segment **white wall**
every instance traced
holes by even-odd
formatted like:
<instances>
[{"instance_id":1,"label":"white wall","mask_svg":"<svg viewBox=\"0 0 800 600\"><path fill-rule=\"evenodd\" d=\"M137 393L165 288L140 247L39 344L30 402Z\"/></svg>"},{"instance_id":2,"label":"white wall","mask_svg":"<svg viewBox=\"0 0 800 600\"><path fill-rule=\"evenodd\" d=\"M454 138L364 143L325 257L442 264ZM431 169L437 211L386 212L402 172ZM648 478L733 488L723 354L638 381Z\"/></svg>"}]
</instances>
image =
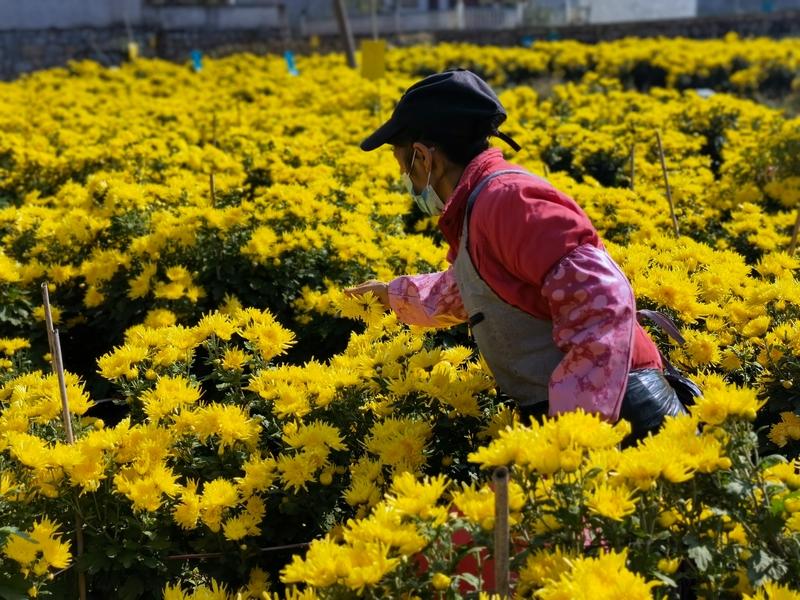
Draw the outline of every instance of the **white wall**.
<instances>
[{"instance_id":1,"label":"white wall","mask_svg":"<svg viewBox=\"0 0 800 600\"><path fill-rule=\"evenodd\" d=\"M230 6L173 6L145 7L143 11L143 19L146 24L159 25L167 29L198 28L228 29L235 28L248 29L271 28L281 27L284 23L280 10L277 6L261 6L234 5Z\"/></svg>"},{"instance_id":2,"label":"white wall","mask_svg":"<svg viewBox=\"0 0 800 600\"><path fill-rule=\"evenodd\" d=\"M93 27L121 26L127 22L130 26L147 25L158 25L168 28L212 27L217 28L276 28L285 25L281 7L285 3L281 0L243 0L230 6L195 7L189 6L145 6L145 0L0 0L0 30Z\"/></svg>"},{"instance_id":3,"label":"white wall","mask_svg":"<svg viewBox=\"0 0 800 600\"><path fill-rule=\"evenodd\" d=\"M521 7L486 6L465 8L461 16L457 10L394 13L386 15L378 15L377 20L378 31L381 35L396 33L412 33L455 29L478 30L513 28L522 24L522 12ZM326 19L301 21L300 31L301 35L317 34L322 35L339 33L338 23L335 19ZM350 16L350 26L354 34L369 34L372 30L372 19L367 16Z\"/></svg>"},{"instance_id":4,"label":"white wall","mask_svg":"<svg viewBox=\"0 0 800 600\"><path fill-rule=\"evenodd\" d=\"M593 0L589 2L584 1L576 4L588 4L590 8L588 16L590 23L608 23L630 21L666 19L695 17L697 13L697 0Z\"/></svg>"},{"instance_id":5,"label":"white wall","mask_svg":"<svg viewBox=\"0 0 800 600\"><path fill-rule=\"evenodd\" d=\"M85 26L98 27L124 24L126 17L132 25L140 23L142 0L0 0L0 30L17 29L68 28Z\"/></svg>"}]
</instances>

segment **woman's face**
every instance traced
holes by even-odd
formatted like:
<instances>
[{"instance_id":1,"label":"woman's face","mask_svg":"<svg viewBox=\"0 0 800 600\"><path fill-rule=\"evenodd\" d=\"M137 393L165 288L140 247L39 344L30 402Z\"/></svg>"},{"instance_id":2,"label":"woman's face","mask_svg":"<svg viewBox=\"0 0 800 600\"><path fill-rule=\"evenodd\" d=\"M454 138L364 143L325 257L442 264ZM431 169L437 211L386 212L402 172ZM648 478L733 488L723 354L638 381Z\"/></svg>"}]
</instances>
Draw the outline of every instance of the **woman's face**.
<instances>
[{"instance_id":1,"label":"woman's face","mask_svg":"<svg viewBox=\"0 0 800 600\"><path fill-rule=\"evenodd\" d=\"M394 156L400 168L400 174L409 172L412 152L409 146L393 146L392 148Z\"/></svg>"},{"instance_id":2,"label":"woman's face","mask_svg":"<svg viewBox=\"0 0 800 600\"><path fill-rule=\"evenodd\" d=\"M429 180L429 174L432 170L433 148L430 148L421 143L417 142L412 145L406 146L393 146L393 154L397 162L400 169L400 174L408 173L413 185L414 191L421 190L426 186Z\"/></svg>"}]
</instances>

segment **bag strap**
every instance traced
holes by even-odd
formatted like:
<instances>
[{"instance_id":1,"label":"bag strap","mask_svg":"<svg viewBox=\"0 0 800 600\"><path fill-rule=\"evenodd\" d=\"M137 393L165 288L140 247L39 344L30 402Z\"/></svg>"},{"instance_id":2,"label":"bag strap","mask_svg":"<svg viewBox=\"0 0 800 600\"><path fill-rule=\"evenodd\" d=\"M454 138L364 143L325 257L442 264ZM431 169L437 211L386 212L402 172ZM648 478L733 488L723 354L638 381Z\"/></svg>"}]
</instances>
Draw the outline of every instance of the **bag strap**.
<instances>
[{"instance_id":1,"label":"bag strap","mask_svg":"<svg viewBox=\"0 0 800 600\"><path fill-rule=\"evenodd\" d=\"M646 309L641 309L637 311L637 319L640 324L644 324L643 321L649 320L674 340L683 346L685 339L680 333L675 323L666 315L660 312ZM682 375L680 372L662 352L657 348L661 358L666 373L677 377Z\"/></svg>"},{"instance_id":2,"label":"bag strap","mask_svg":"<svg viewBox=\"0 0 800 600\"><path fill-rule=\"evenodd\" d=\"M646 309L637 310L637 319L641 325L644 319L648 319L673 339L681 345L685 343L685 339L680 333L674 322L666 315L660 312Z\"/></svg>"},{"instance_id":3,"label":"bag strap","mask_svg":"<svg viewBox=\"0 0 800 600\"><path fill-rule=\"evenodd\" d=\"M467 200L466 211L463 225L464 229L465 241L468 241L469 224L472 210L477 199L480 193L489 182L499 176L507 174L514 174L527 175L536 178L536 176L526 171L518 169L503 169L491 173L479 181L471 193Z\"/></svg>"}]
</instances>

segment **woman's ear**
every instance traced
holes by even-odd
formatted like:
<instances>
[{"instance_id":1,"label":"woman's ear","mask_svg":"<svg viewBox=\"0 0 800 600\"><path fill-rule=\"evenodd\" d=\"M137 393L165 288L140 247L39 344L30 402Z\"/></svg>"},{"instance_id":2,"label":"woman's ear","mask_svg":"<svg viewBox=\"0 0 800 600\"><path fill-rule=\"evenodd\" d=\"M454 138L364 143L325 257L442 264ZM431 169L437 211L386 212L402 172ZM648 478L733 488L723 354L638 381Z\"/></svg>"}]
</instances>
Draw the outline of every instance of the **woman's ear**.
<instances>
[{"instance_id":1,"label":"woman's ear","mask_svg":"<svg viewBox=\"0 0 800 600\"><path fill-rule=\"evenodd\" d=\"M420 164L423 172L425 173L432 172L433 164L433 155L435 151L435 148L420 142L415 142L412 146L412 154L415 149L416 151L415 164Z\"/></svg>"}]
</instances>

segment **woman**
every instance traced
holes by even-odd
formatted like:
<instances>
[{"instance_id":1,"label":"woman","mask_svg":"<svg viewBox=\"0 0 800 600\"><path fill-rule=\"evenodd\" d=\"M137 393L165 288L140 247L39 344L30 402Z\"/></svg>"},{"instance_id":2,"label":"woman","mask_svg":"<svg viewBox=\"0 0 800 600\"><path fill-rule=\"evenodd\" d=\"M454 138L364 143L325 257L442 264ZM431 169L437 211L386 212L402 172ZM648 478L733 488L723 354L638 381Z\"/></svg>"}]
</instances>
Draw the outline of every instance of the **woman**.
<instances>
[{"instance_id":1,"label":"woman","mask_svg":"<svg viewBox=\"0 0 800 600\"><path fill-rule=\"evenodd\" d=\"M353 296L372 292L405 323L441 327L466 321L501 390L516 400L523 415L555 414L581 408L614 423L621 417L631 422L634 440L656 430L666 415L675 415L685 410L664 376L660 352L636 320L635 301L629 282L608 254L588 217L574 201L542 179L505 161L500 150L489 147L488 136L498 136L518 151L519 145L498 130L507 114L492 89L474 73L459 69L431 75L407 89L389 119L360 145L366 152L391 143L407 187L423 213L440 216L438 225L449 245L449 269L440 273L401 276L388 283L369 281L346 291Z\"/></svg>"}]
</instances>

